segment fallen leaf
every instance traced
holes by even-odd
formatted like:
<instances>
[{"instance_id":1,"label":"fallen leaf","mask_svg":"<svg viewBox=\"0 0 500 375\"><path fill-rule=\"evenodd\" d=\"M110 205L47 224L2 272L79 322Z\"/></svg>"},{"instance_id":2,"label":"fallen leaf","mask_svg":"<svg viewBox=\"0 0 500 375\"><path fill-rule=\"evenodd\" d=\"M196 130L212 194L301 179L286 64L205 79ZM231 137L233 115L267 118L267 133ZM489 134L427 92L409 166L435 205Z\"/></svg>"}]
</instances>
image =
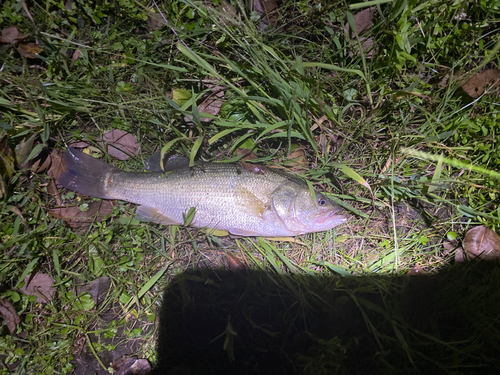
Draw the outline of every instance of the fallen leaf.
<instances>
[{"instance_id":1,"label":"fallen leaf","mask_svg":"<svg viewBox=\"0 0 500 375\"><path fill-rule=\"evenodd\" d=\"M287 164L290 167L295 171L297 171L304 170L309 168L309 164L306 157L304 150L301 148L297 148L288 155L288 159L292 161Z\"/></svg>"},{"instance_id":2,"label":"fallen leaf","mask_svg":"<svg viewBox=\"0 0 500 375\"><path fill-rule=\"evenodd\" d=\"M88 229L93 222L101 222L104 218L112 213L113 203L108 200L103 200L99 202L91 202L87 211L83 211L79 208L75 206L59 207L53 209L49 211L51 215L66 222L72 228Z\"/></svg>"},{"instance_id":3,"label":"fallen leaf","mask_svg":"<svg viewBox=\"0 0 500 375\"><path fill-rule=\"evenodd\" d=\"M39 135L36 133L27 138L23 138L20 142L15 148L16 158L17 165L22 169L25 169L27 166L27 160L33 150L34 139Z\"/></svg>"},{"instance_id":4,"label":"fallen leaf","mask_svg":"<svg viewBox=\"0 0 500 375\"><path fill-rule=\"evenodd\" d=\"M500 237L492 230L485 226L478 226L468 231L463 240L463 247L468 257L471 259L479 258L485 260L495 260L500 259Z\"/></svg>"},{"instance_id":5,"label":"fallen leaf","mask_svg":"<svg viewBox=\"0 0 500 375\"><path fill-rule=\"evenodd\" d=\"M125 356L114 360L112 364L113 369L115 369L114 375L146 375L150 374L151 370L151 365L147 359L139 359L132 357L125 357Z\"/></svg>"},{"instance_id":6,"label":"fallen leaf","mask_svg":"<svg viewBox=\"0 0 500 375\"><path fill-rule=\"evenodd\" d=\"M473 98L477 98L482 95L487 87L495 88L499 86L500 82L500 69L496 68L494 69L489 69L483 72L475 74L474 76L461 86L466 93Z\"/></svg>"},{"instance_id":7,"label":"fallen leaf","mask_svg":"<svg viewBox=\"0 0 500 375\"><path fill-rule=\"evenodd\" d=\"M148 31L155 31L159 30L166 24L161 15L158 13L152 11L148 11L148 17L146 23L146 27Z\"/></svg>"},{"instance_id":8,"label":"fallen leaf","mask_svg":"<svg viewBox=\"0 0 500 375\"><path fill-rule=\"evenodd\" d=\"M245 271L246 267L245 266L240 260L230 253L226 253L227 259L227 263L230 270L236 273L240 272Z\"/></svg>"},{"instance_id":9,"label":"fallen leaf","mask_svg":"<svg viewBox=\"0 0 500 375\"><path fill-rule=\"evenodd\" d=\"M261 18L258 28L261 31L268 26L274 26L279 18L279 9L277 4L275 0L253 0L253 9L251 10L257 11Z\"/></svg>"},{"instance_id":10,"label":"fallen leaf","mask_svg":"<svg viewBox=\"0 0 500 375\"><path fill-rule=\"evenodd\" d=\"M53 197L55 201L56 206L61 206L63 203L58 189L57 188L55 181L53 178L51 178L47 186L47 193Z\"/></svg>"},{"instance_id":11,"label":"fallen leaf","mask_svg":"<svg viewBox=\"0 0 500 375\"><path fill-rule=\"evenodd\" d=\"M354 15L355 26L358 37L369 30L373 24L372 19L376 11L376 7L371 7L361 11ZM355 35L353 29L352 31L348 22L346 22L344 28L347 34L353 39Z\"/></svg>"},{"instance_id":12,"label":"fallen leaf","mask_svg":"<svg viewBox=\"0 0 500 375\"><path fill-rule=\"evenodd\" d=\"M51 177L56 181L57 181L60 176L66 169L63 156L63 152L57 151L58 150L53 150L50 154L51 161L51 165L48 171L47 170L47 174Z\"/></svg>"},{"instance_id":13,"label":"fallen leaf","mask_svg":"<svg viewBox=\"0 0 500 375\"><path fill-rule=\"evenodd\" d=\"M103 140L108 143L107 152L112 156L120 160L127 160L131 158L128 154L135 156L139 149L139 145L137 141L136 137L131 134L119 129L115 129L103 135Z\"/></svg>"},{"instance_id":14,"label":"fallen leaf","mask_svg":"<svg viewBox=\"0 0 500 375\"><path fill-rule=\"evenodd\" d=\"M81 53L81 51L80 49L76 49L73 54L72 57L70 67L71 68L73 67L79 57Z\"/></svg>"},{"instance_id":15,"label":"fallen leaf","mask_svg":"<svg viewBox=\"0 0 500 375\"><path fill-rule=\"evenodd\" d=\"M464 251L462 247L457 247L455 251L455 262L463 262L467 261L467 257L465 255Z\"/></svg>"},{"instance_id":16,"label":"fallen leaf","mask_svg":"<svg viewBox=\"0 0 500 375\"><path fill-rule=\"evenodd\" d=\"M20 319L13 305L8 301L0 298L0 315L6 323L8 328L11 335L15 333L16 329L16 326L20 323Z\"/></svg>"},{"instance_id":17,"label":"fallen leaf","mask_svg":"<svg viewBox=\"0 0 500 375\"><path fill-rule=\"evenodd\" d=\"M425 273L423 269L419 263L418 262L415 266L408 271L408 274L411 275L415 276L416 275L425 275Z\"/></svg>"},{"instance_id":18,"label":"fallen leaf","mask_svg":"<svg viewBox=\"0 0 500 375\"><path fill-rule=\"evenodd\" d=\"M9 27L2 30L2 41L5 43L9 43L13 44L17 43L17 39L23 36L21 35L16 27Z\"/></svg>"},{"instance_id":19,"label":"fallen leaf","mask_svg":"<svg viewBox=\"0 0 500 375\"><path fill-rule=\"evenodd\" d=\"M29 283L30 275L26 276L25 280L25 285L19 290L26 295L32 295L36 296L36 302L43 303L50 302L53 298L55 292L55 288L53 286L54 282L52 278L48 275L43 273L36 273Z\"/></svg>"},{"instance_id":20,"label":"fallen leaf","mask_svg":"<svg viewBox=\"0 0 500 375\"><path fill-rule=\"evenodd\" d=\"M210 114L214 116L217 116L222 106L225 95L223 88L219 86L214 86L211 90L210 94L208 96L198 107L198 111ZM199 120L206 122L212 121L212 118L203 118L203 117Z\"/></svg>"},{"instance_id":21,"label":"fallen leaf","mask_svg":"<svg viewBox=\"0 0 500 375\"><path fill-rule=\"evenodd\" d=\"M205 95L205 99L197 107L199 113L207 113L212 115L217 116L223 104L225 93L221 86L213 86L209 93ZM193 124L193 115L185 115L184 120L189 124ZM213 120L212 118L202 117L201 116L200 121L205 122L209 122ZM209 87L212 85L208 85Z\"/></svg>"},{"instance_id":22,"label":"fallen leaf","mask_svg":"<svg viewBox=\"0 0 500 375\"><path fill-rule=\"evenodd\" d=\"M235 153L239 156L244 155L240 160L240 164L244 169L249 171L255 174L265 174L267 170L265 166L258 164L246 162L246 160L253 160L257 159L257 155L252 151L247 149L238 148Z\"/></svg>"},{"instance_id":23,"label":"fallen leaf","mask_svg":"<svg viewBox=\"0 0 500 375\"><path fill-rule=\"evenodd\" d=\"M79 287L77 289L77 295L80 295L86 292L90 294L97 308L99 308L104 301L111 284L111 281L109 277L100 277L92 282L90 285Z\"/></svg>"}]
</instances>

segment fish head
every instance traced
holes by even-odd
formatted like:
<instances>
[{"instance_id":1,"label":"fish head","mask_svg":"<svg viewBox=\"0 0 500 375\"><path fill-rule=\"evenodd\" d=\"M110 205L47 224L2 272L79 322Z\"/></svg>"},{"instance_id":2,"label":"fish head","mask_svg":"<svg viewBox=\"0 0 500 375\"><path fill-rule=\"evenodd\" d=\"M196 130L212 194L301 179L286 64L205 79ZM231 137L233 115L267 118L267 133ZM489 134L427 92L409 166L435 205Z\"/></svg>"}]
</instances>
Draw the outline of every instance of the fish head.
<instances>
[{"instance_id":1,"label":"fish head","mask_svg":"<svg viewBox=\"0 0 500 375\"><path fill-rule=\"evenodd\" d=\"M313 196L308 188L300 188L289 186L285 186L277 192L275 191L273 195L273 205L276 212L287 229L292 232L299 234L314 232L325 231L330 229L347 221L345 216L338 214L342 208L322 194L315 192Z\"/></svg>"}]
</instances>

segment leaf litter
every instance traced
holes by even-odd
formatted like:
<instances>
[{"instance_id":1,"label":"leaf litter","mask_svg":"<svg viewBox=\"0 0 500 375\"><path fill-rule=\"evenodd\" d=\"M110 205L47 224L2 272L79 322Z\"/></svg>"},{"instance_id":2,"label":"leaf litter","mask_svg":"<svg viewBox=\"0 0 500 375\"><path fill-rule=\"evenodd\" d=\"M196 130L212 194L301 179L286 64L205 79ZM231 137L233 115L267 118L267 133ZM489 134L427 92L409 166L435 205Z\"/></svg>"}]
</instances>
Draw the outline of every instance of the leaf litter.
<instances>
[{"instance_id":1,"label":"leaf litter","mask_svg":"<svg viewBox=\"0 0 500 375\"><path fill-rule=\"evenodd\" d=\"M24 279L25 285L19 289L23 294L36 296L36 302L41 303L46 303L52 301L53 297L55 293L54 282L52 278L48 274L38 272L30 281L30 275L26 276L25 281Z\"/></svg>"},{"instance_id":2,"label":"leaf litter","mask_svg":"<svg viewBox=\"0 0 500 375\"><path fill-rule=\"evenodd\" d=\"M11 335L15 333L17 325L20 323L20 318L16 311L14 306L8 301L0 298L0 315L4 320Z\"/></svg>"}]
</instances>

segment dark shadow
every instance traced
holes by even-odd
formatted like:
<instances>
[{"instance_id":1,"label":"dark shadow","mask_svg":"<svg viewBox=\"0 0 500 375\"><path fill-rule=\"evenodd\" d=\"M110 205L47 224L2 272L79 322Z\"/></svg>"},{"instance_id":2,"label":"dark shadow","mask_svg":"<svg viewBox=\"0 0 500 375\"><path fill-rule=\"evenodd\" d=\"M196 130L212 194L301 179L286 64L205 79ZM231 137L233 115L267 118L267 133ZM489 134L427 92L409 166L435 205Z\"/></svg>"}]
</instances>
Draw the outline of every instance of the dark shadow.
<instances>
[{"instance_id":1,"label":"dark shadow","mask_svg":"<svg viewBox=\"0 0 500 375\"><path fill-rule=\"evenodd\" d=\"M197 270L179 275L166 290L161 312L158 358L154 374L360 374L500 374L500 267L493 263L472 262L449 267L433 276L369 276L357 277L277 275L256 271L237 273L229 271Z\"/></svg>"}]
</instances>

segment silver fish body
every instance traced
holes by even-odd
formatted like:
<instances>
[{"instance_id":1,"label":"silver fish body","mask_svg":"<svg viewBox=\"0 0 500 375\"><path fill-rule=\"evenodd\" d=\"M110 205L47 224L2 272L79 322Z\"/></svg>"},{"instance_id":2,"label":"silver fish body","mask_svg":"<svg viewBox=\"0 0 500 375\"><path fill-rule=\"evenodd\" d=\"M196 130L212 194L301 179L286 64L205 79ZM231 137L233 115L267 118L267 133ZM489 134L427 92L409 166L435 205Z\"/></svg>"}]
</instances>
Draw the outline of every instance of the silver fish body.
<instances>
[{"instance_id":1,"label":"silver fish body","mask_svg":"<svg viewBox=\"0 0 500 375\"><path fill-rule=\"evenodd\" d=\"M166 165L165 172L148 172L142 173L126 172L74 149L69 148L65 154L66 171L60 176L58 181L62 186L85 195L106 199L116 199L139 204L137 214L146 220L164 224L183 224L185 216L191 207L195 207L195 216L190 225L197 227L204 227L227 231L231 234L245 236L294 236L300 234L328 230L348 220L337 212L341 209L329 199L318 193L313 197L306 183L288 174L265 167L259 168L259 173L255 173L239 164L197 162L194 167L189 167L186 159Z\"/></svg>"}]
</instances>

